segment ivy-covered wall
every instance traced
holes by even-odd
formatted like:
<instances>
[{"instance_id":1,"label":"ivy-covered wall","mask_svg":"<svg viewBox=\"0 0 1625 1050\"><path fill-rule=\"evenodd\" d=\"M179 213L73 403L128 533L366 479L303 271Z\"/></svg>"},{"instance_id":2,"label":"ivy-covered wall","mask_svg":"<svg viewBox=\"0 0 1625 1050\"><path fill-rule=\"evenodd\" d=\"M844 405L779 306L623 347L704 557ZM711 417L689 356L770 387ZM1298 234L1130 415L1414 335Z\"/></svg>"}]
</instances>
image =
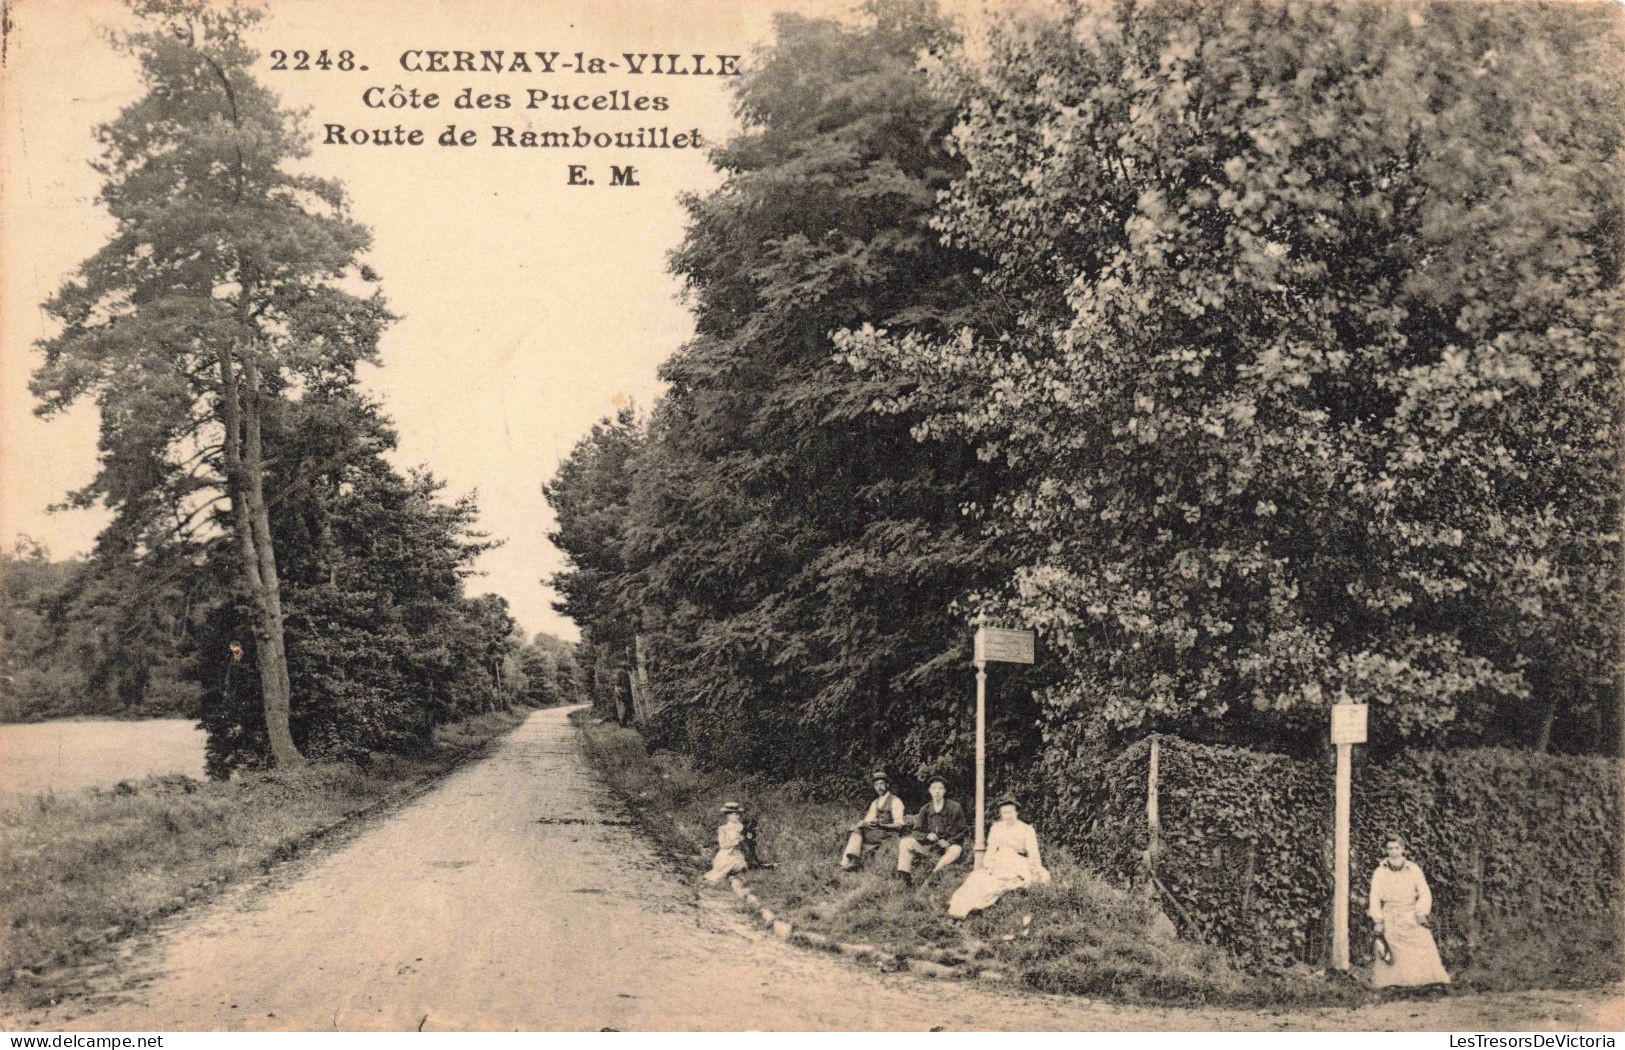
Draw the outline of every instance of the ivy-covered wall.
<instances>
[{"instance_id":1,"label":"ivy-covered wall","mask_svg":"<svg viewBox=\"0 0 1625 1050\"><path fill-rule=\"evenodd\" d=\"M1493 941L1523 929L1595 922L1601 929L1619 929L1621 866L1621 767L1616 759L1478 749L1403 752L1383 761L1356 760L1351 808L1351 946L1356 963L1369 960L1370 942L1365 896L1386 835L1404 836L1435 895L1435 928L1447 963L1463 964ZM1332 859L1332 765L1239 748L1204 745L1164 736L1159 745L1160 840L1156 872L1178 905L1169 908L1176 919L1256 965L1324 964L1328 934ZM1045 763L1052 805L1049 831L1106 874L1127 882L1138 878L1149 835L1145 818L1150 744L1143 740L1093 770L1070 768L1057 756Z\"/></svg>"}]
</instances>

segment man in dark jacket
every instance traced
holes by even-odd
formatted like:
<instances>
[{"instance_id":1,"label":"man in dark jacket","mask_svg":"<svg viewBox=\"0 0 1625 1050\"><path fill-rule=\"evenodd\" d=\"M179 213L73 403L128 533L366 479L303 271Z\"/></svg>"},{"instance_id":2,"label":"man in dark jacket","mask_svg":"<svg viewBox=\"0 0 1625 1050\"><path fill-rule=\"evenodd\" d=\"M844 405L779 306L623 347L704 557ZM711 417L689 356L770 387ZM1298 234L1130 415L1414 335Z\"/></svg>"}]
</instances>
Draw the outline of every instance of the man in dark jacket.
<instances>
[{"instance_id":1,"label":"man in dark jacket","mask_svg":"<svg viewBox=\"0 0 1625 1050\"><path fill-rule=\"evenodd\" d=\"M943 777L933 776L928 783L929 800L912 819L914 829L900 841L897 870L899 878L912 882L912 866L916 855L936 859L931 875L954 863L962 856L967 825L963 810L958 802L946 798L946 783Z\"/></svg>"}]
</instances>

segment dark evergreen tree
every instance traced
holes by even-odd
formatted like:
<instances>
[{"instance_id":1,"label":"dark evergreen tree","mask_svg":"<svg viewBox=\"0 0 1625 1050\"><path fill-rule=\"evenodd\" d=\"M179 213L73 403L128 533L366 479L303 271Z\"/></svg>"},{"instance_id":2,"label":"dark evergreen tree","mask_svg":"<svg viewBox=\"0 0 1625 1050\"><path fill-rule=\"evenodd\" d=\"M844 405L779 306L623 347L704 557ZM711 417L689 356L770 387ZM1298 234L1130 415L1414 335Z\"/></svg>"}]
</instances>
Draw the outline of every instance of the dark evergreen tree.
<instances>
[{"instance_id":1,"label":"dark evergreen tree","mask_svg":"<svg viewBox=\"0 0 1625 1050\"><path fill-rule=\"evenodd\" d=\"M918 770L963 757L969 692L963 672L969 610L955 604L996 571L991 553L959 508L994 484L993 466L978 461L964 441L916 441L911 416L884 410L902 393L890 377L854 371L831 340L835 330L862 323L942 336L968 321L974 257L942 243L929 224L936 196L960 169L945 147L953 108L922 73L922 63L955 42L950 26L927 3L872 4L862 26L782 15L773 47L736 89L744 132L713 155L726 180L716 192L687 200L690 231L673 260L695 312L697 336L661 370L670 385L639 443L628 442L588 514L555 497L560 543L574 565L555 582L609 667L637 672L634 634L641 634L659 731L708 758L785 772L824 771L885 759ZM549 492L566 497L572 477L607 453L589 444L562 471Z\"/></svg>"}]
</instances>

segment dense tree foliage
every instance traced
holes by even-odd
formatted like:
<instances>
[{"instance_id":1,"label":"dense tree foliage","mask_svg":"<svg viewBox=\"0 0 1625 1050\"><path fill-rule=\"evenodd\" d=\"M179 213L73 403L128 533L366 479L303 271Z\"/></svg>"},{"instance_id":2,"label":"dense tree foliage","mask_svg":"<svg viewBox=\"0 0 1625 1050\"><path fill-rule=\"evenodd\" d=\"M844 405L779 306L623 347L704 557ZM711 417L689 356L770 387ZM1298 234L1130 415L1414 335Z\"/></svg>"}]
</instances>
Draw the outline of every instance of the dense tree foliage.
<instances>
[{"instance_id":1,"label":"dense tree foliage","mask_svg":"<svg viewBox=\"0 0 1625 1050\"><path fill-rule=\"evenodd\" d=\"M444 503L437 498L441 486L426 474L400 475L382 457L395 441L374 407L345 389L288 403L268 437L276 453L271 478L289 502L274 522L273 536L283 554L283 584L288 612L290 676L300 698L293 710L291 734L304 752L352 759L370 750L409 751L426 746L432 726L477 712L507 706L517 698L517 683L502 678L515 625L499 596L463 597L463 581L475 556L489 546L473 528L477 511L470 498ZM203 710L212 767L222 771L267 754L258 678L242 672L257 656L248 611L233 601L215 608L199 648L194 672L206 686ZM211 564L227 588L230 569L217 558ZM233 641L245 650L241 662L231 656Z\"/></svg>"},{"instance_id":2,"label":"dense tree foliage","mask_svg":"<svg viewBox=\"0 0 1625 1050\"><path fill-rule=\"evenodd\" d=\"M196 716L200 690L184 676L185 655L192 636L191 598L167 569L102 558L53 562L43 546L25 539L9 554L0 554L0 721L26 721L85 714L120 717ZM151 571L172 578L169 587L158 587L144 576ZM145 599L156 589L164 595L157 602Z\"/></svg>"},{"instance_id":3,"label":"dense tree foliage","mask_svg":"<svg viewBox=\"0 0 1625 1050\"><path fill-rule=\"evenodd\" d=\"M574 645L543 632L534 636L528 645L521 646L517 656L518 670L523 679L517 686L520 702L528 706L539 707L578 702L581 695Z\"/></svg>"},{"instance_id":4,"label":"dense tree foliage","mask_svg":"<svg viewBox=\"0 0 1625 1050\"><path fill-rule=\"evenodd\" d=\"M785 18L762 65L738 86L744 133L715 153L723 188L689 202L689 233L672 266L687 283L698 335L664 367L671 389L645 420L609 420L579 447L550 488L571 568L556 581L618 692L622 668L636 691L641 637L656 732L701 756L789 774L867 755L915 770L963 754L957 640L977 608L1041 632L1035 709L1001 696L1000 745L1071 761L1081 748L1158 729L1288 749L1317 748L1334 700L1377 704L1376 742L1612 748L1618 731L1618 401L1621 96L1619 15L1599 6L1120 3L991 19L984 47L959 49L945 25L918 5L875 5L863 27Z\"/></svg>"},{"instance_id":5,"label":"dense tree foliage","mask_svg":"<svg viewBox=\"0 0 1625 1050\"><path fill-rule=\"evenodd\" d=\"M551 580L561 596L557 609L583 627L585 641L591 649L623 652L631 645L638 614L637 600L627 595L630 579L623 550L633 472L630 459L642 444L642 431L630 406L595 426L565 460L543 490L559 523L548 539L571 557L571 565Z\"/></svg>"},{"instance_id":6,"label":"dense tree foliage","mask_svg":"<svg viewBox=\"0 0 1625 1050\"><path fill-rule=\"evenodd\" d=\"M1081 4L1062 17L1001 21L986 61L961 63L949 81L964 114L953 141L968 167L945 200L936 224L948 240L998 260L985 274L985 294L1016 305L1016 324L967 328L954 339L850 337L854 360L919 379L914 405L934 413L923 433L967 436L1021 479L989 516L1024 556L1005 593L1009 614L1039 629L1066 673L1043 697L1052 740L1064 747L1089 729L1174 728L1250 741L1319 740L1332 701L1376 703L1379 738L1590 748L1618 736L1618 425L1621 94L1618 13L1569 5Z\"/></svg>"},{"instance_id":7,"label":"dense tree foliage","mask_svg":"<svg viewBox=\"0 0 1625 1050\"><path fill-rule=\"evenodd\" d=\"M960 507L994 482L964 440L917 442L910 416L877 410L899 393L890 376L854 373L835 353L832 332L861 321L944 335L968 321L973 257L941 241L928 225L934 201L958 170L944 148L952 111L921 73L921 61L954 44L949 29L928 4L874 4L863 26L781 15L774 45L736 88L742 133L713 154L726 181L710 195L688 199L688 235L672 260L694 309L697 335L661 372L671 387L641 428L625 415L589 436L549 489L561 526L554 539L573 561L555 582L592 643L612 645L635 679L639 669L627 635L641 633L659 732L710 759L785 772L830 773L885 759L913 772L964 759L966 729L965 620L956 600L991 573L991 561Z\"/></svg>"}]
</instances>

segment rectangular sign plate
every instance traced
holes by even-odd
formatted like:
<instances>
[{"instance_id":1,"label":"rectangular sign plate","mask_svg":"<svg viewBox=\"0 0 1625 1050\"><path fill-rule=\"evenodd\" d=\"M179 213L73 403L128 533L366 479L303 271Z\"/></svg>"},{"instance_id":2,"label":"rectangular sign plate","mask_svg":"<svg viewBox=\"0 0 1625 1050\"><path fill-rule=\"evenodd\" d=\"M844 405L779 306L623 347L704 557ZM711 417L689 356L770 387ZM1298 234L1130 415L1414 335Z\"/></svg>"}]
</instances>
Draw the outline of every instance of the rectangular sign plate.
<instances>
[{"instance_id":1,"label":"rectangular sign plate","mask_svg":"<svg viewBox=\"0 0 1625 1050\"><path fill-rule=\"evenodd\" d=\"M1368 704L1336 704L1331 707L1331 735L1333 744L1362 744L1367 742Z\"/></svg>"},{"instance_id":2,"label":"rectangular sign plate","mask_svg":"<svg viewBox=\"0 0 1625 1050\"><path fill-rule=\"evenodd\" d=\"M979 627L975 637L975 661L979 663L994 662L1006 662L1028 664L1034 663L1035 637L1033 631Z\"/></svg>"}]
</instances>

